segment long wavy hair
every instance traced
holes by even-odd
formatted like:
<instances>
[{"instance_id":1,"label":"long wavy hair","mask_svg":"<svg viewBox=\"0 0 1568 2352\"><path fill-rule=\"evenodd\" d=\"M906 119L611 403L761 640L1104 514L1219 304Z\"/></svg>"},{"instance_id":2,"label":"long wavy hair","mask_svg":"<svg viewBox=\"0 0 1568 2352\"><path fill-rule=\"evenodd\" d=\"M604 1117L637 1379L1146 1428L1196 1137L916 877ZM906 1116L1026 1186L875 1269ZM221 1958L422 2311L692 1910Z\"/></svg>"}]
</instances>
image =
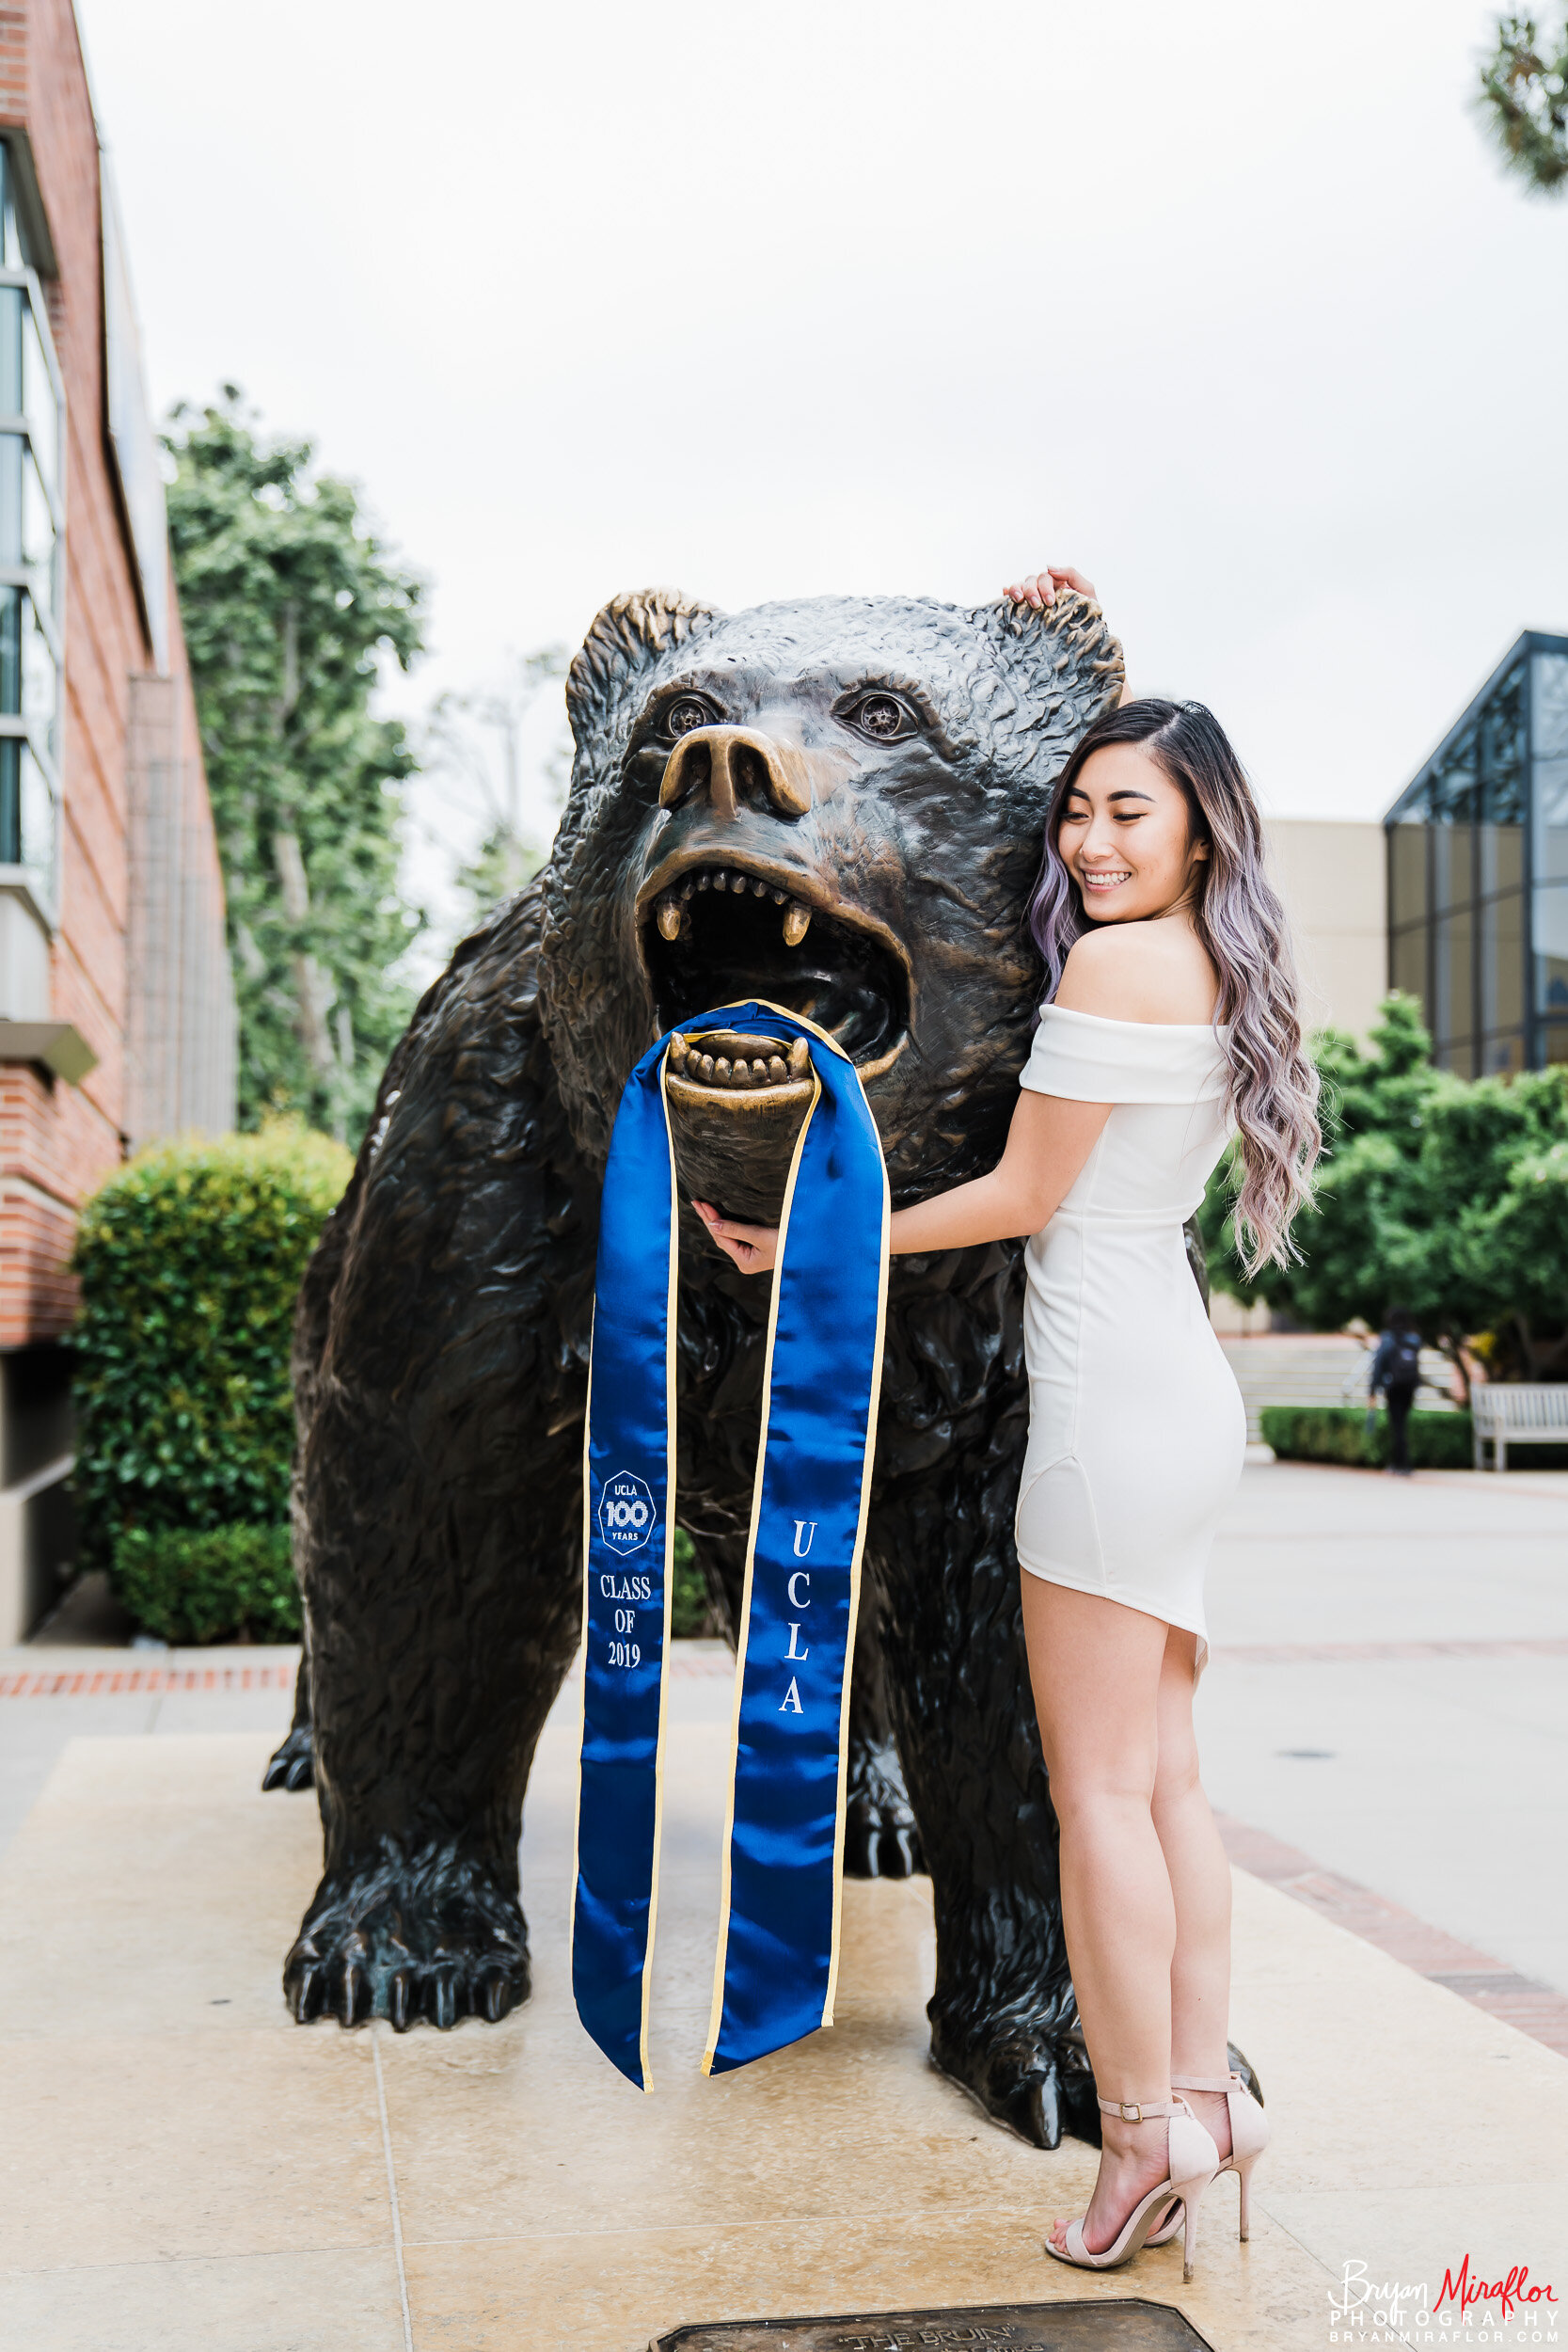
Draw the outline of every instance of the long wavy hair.
<instances>
[{"instance_id":1,"label":"long wavy hair","mask_svg":"<svg viewBox=\"0 0 1568 2352\"><path fill-rule=\"evenodd\" d=\"M1208 858L1194 865L1194 925L1220 977L1215 1019L1229 1064L1226 1104L1238 1138L1239 1180L1234 1217L1239 1254L1249 1279L1270 1262L1284 1265L1299 1255L1290 1239L1292 1221L1310 1198L1310 1179L1321 1148L1317 1073L1303 1041L1294 965L1285 912L1264 871L1262 827L1245 773L1217 720L1201 705L1144 698L1125 703L1090 725L1058 779L1048 819L1041 874L1029 906L1030 926L1048 967L1047 1003L1058 988L1072 944L1091 927L1079 890L1059 852L1059 832L1068 795L1093 753L1114 744L1138 744L1186 799L1191 840L1208 844Z\"/></svg>"}]
</instances>

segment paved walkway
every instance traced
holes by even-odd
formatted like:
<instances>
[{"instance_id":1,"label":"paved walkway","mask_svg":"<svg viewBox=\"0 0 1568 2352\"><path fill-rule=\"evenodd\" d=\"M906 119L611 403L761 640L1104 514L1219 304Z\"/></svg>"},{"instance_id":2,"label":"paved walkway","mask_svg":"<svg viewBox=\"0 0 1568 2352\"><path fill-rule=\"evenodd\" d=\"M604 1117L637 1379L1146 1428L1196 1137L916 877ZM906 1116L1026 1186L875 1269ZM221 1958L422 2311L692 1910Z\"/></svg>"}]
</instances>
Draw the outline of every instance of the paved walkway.
<instances>
[{"instance_id":1,"label":"paved walkway","mask_svg":"<svg viewBox=\"0 0 1568 2352\"><path fill-rule=\"evenodd\" d=\"M1206 1781L1215 1805L1528 1978L1568 1994L1568 1473L1419 1473L1409 1481L1307 1465L1249 1467L1216 1549L1208 1588L1213 1662L1199 1692L1199 1728Z\"/></svg>"},{"instance_id":2,"label":"paved walkway","mask_svg":"<svg viewBox=\"0 0 1568 2352\"><path fill-rule=\"evenodd\" d=\"M751 2313L1132 2296L1180 2304L1216 2352L1329 2352L1329 2296L1354 2263L1371 2278L1436 2281L1467 2252L1490 2278L1524 2262L1567 2295L1554 2180L1568 2167L1568 2060L1553 2049L1568 1971L1561 1873L1568 1626L1568 1477L1376 1476L1263 1465L1249 1470L1215 1559L1202 1711L1208 1774L1238 1859L1235 2029L1268 2088L1277 2144L1255 2186L1252 2245L1236 2245L1232 2184L1217 2186L1192 2289L1173 2247L1101 2281L1063 2272L1039 2251L1044 2215L1082 2203L1094 2158L1074 2141L1049 2158L990 2127L924 2063L932 1946L927 1883L849 1886L838 2028L719 2082L695 2072L706 2013L729 1695L728 1660L713 1645L682 1645L675 1655L655 2025L658 2097L641 2100L606 2069L571 2017L565 1940L575 1756L570 1692L546 1730L530 1801L523 1859L536 1963L536 1997L504 2026L406 2036L293 2027L277 1995L278 1963L314 1881L320 1844L311 1798L259 1795L261 1761L288 1718L292 1652L162 1653L43 1645L0 1658L0 1781L18 1831L0 1867L0 2055L8 2122L0 2213L0 2344L68 2352L634 2351L657 2328Z\"/></svg>"},{"instance_id":3,"label":"paved walkway","mask_svg":"<svg viewBox=\"0 0 1568 2352\"><path fill-rule=\"evenodd\" d=\"M277 1964L315 1880L319 1845L310 1797L258 1794L265 1735L75 1740L0 1867L0 2063L7 2116L0 2217L0 2345L76 2352L632 2352L678 2325L784 2312L1137 2299L1178 2305L1213 2352L1329 2352L1346 2274L1437 2284L1467 2254L1488 2280L1524 2265L1563 2293L1559 2182L1568 2171L1568 2062L1243 1871L1236 1873L1234 2032L1261 2070L1276 2137L1252 2189L1252 2241L1238 2245L1233 2181L1205 2201L1197 2279L1183 2286L1179 2244L1101 2279L1063 2270L1041 2250L1047 2216L1083 2210L1096 2158L1074 2139L1048 2156L988 2123L925 2059L934 1949L928 1881L848 1886L835 2030L714 2081L699 2074L711 1973L727 1725L706 1718L712 1677L691 1677L673 1694L652 2035L655 2097L641 2097L602 2060L571 2013L567 1949L576 1726L561 1708L541 1740L524 1843L535 1964L534 1998L498 2027L467 2022L451 2035L294 2027L278 2000Z\"/></svg>"},{"instance_id":4,"label":"paved walkway","mask_svg":"<svg viewBox=\"0 0 1568 2352\"><path fill-rule=\"evenodd\" d=\"M1217 1546L1208 1591L1213 1658L1198 1695L1205 1775L1217 1810L1314 1865L1402 1908L1497 1967L1568 1996L1568 1473L1420 1473L1406 1483L1361 1471L1283 1464L1250 1464ZM71 1737L284 1729L297 1651L237 1648L157 1654L54 1642L0 1654L0 1851L20 1825ZM727 1665L719 1645L682 1645L689 1674L715 1677L714 1721L728 1711ZM85 1613L88 1631L113 1621Z\"/></svg>"}]
</instances>

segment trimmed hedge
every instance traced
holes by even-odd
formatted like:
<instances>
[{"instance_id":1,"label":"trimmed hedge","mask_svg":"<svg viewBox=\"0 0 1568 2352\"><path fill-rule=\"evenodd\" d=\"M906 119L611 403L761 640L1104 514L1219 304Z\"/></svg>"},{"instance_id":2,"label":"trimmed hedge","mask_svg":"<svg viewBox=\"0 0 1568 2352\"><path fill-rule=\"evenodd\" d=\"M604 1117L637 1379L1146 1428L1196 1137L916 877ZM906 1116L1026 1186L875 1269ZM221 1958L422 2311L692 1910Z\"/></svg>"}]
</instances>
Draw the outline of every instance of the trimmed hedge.
<instances>
[{"instance_id":1,"label":"trimmed hedge","mask_svg":"<svg viewBox=\"0 0 1568 2352\"><path fill-rule=\"evenodd\" d=\"M86 1207L73 1257L83 1302L71 1341L79 1439L73 1489L82 1533L82 1565L105 1567L118 1590L129 1534L286 1528L294 1435L288 1360L293 1304L306 1263L353 1167L342 1145L281 1121L256 1135L154 1145L115 1173ZM157 1608L171 1620L181 1617L183 1566L161 1601L153 1597L153 1552L134 1552L137 1609ZM197 1578L203 1593L219 1571L212 1563Z\"/></svg>"},{"instance_id":2,"label":"trimmed hedge","mask_svg":"<svg viewBox=\"0 0 1568 2352\"><path fill-rule=\"evenodd\" d=\"M1365 1407L1266 1406L1259 1413L1260 1435L1280 1459L1329 1462L1381 1470L1390 1458L1387 1415L1379 1409L1369 1430ZM1472 1426L1469 1412L1414 1411L1407 1423L1410 1464L1417 1469L1471 1469L1473 1462ZM1509 1469L1568 1468L1568 1446L1531 1446L1510 1451Z\"/></svg>"},{"instance_id":3,"label":"trimmed hedge","mask_svg":"<svg viewBox=\"0 0 1568 2352\"><path fill-rule=\"evenodd\" d=\"M122 1534L115 1546L113 1580L119 1596L143 1627L175 1645L205 1645L243 1635L262 1643L288 1643L298 1639L301 1626L300 1596L293 1570L289 1527L238 1525L201 1531L134 1528Z\"/></svg>"}]
</instances>

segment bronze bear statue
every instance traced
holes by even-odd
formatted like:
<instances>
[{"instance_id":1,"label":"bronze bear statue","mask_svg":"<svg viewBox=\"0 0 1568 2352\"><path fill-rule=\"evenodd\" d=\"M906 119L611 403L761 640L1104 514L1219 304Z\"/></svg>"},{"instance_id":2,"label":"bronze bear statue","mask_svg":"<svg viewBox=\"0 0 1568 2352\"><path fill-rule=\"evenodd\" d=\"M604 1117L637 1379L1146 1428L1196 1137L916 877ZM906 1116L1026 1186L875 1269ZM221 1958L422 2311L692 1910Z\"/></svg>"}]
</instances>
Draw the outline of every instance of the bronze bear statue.
<instances>
[{"instance_id":1,"label":"bronze bear statue","mask_svg":"<svg viewBox=\"0 0 1568 2352\"><path fill-rule=\"evenodd\" d=\"M989 1169L1001 1152L1043 981L1025 919L1052 783L1085 727L1120 693L1122 660L1094 604L1065 595L1047 612L867 596L781 602L730 615L656 592L615 598L594 622L566 688L577 750L569 799L546 871L461 946L392 1057L354 1178L311 1262L298 1310L296 1532L308 1638L295 1727L269 1768L268 1786L318 1786L326 1868L284 1971L295 2017L499 2018L530 1989L517 1859L521 1803L537 1737L574 1655L579 1620L582 1444L598 1193L614 1111L632 1064L675 1019L749 997L782 1003L831 1030L860 1067L899 1205ZM1064 1952L1053 1816L1024 1661L1012 1519L1029 1416L1022 1350L1022 1244L894 1261L851 1724L849 1867L862 1874L931 1873L938 1950L931 2055L997 2118L1047 2147L1067 2128L1098 2142L1099 2120ZM751 1505L768 1285L722 1260L687 1204L682 1214L678 1508L719 1608L734 1626ZM698 1183L731 1215L776 1211L792 1076L773 1040L747 1035L671 1094L686 1200Z\"/></svg>"}]
</instances>

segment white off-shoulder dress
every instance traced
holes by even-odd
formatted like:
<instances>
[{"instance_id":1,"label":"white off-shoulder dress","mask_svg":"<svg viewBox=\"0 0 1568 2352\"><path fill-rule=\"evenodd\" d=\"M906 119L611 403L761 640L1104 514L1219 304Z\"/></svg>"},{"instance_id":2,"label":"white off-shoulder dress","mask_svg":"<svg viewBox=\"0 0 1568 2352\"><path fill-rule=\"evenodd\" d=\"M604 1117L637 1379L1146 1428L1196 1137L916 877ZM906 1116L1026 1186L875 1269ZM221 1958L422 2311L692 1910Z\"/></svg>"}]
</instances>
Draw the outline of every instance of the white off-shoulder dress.
<instances>
[{"instance_id":1,"label":"white off-shoulder dress","mask_svg":"<svg viewBox=\"0 0 1568 2352\"><path fill-rule=\"evenodd\" d=\"M1114 1105L1091 1154L1054 1216L1026 1247L1025 1350L1032 1414L1015 1527L1020 1565L1045 1581L1112 1599L1196 1634L1199 1673L1208 1656L1203 1581L1215 1527L1238 1483L1246 1441L1244 1406L1188 1265L1182 1231L1227 1142L1223 1042L1213 1027L1129 1023L1047 1006L1020 1083L1046 1095Z\"/></svg>"}]
</instances>

